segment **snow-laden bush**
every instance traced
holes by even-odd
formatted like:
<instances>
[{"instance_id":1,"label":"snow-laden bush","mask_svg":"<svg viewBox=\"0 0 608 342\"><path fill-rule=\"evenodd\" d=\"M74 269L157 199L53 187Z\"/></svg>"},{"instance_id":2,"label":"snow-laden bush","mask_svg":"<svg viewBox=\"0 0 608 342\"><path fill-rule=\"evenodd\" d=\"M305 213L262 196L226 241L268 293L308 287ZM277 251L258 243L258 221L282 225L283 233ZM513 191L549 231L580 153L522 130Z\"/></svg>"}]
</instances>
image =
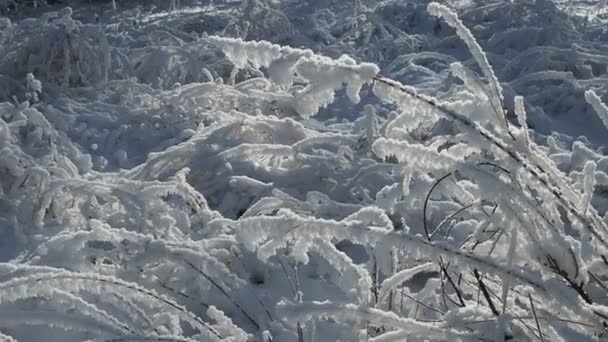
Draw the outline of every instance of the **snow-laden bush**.
<instances>
[{"instance_id":1,"label":"snow-laden bush","mask_svg":"<svg viewBox=\"0 0 608 342\"><path fill-rule=\"evenodd\" d=\"M59 12L49 12L37 19L28 19L13 27L13 34L6 41L4 50L6 54L0 63L0 72L17 78L21 78L30 73L46 82L60 86L67 87L90 86L107 80L108 71L110 67L110 49L104 33L99 26L91 25L85 25L72 18L72 9L68 7Z\"/></svg>"}]
</instances>

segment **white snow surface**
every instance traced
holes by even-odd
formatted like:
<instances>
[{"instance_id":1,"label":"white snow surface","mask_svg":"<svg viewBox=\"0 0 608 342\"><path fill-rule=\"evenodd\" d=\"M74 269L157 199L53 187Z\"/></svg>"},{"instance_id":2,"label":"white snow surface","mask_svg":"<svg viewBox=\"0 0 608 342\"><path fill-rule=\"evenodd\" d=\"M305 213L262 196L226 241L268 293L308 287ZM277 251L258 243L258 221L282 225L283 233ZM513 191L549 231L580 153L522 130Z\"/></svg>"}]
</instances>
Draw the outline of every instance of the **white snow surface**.
<instances>
[{"instance_id":1,"label":"white snow surface","mask_svg":"<svg viewBox=\"0 0 608 342\"><path fill-rule=\"evenodd\" d=\"M608 2L587 0L329 0L0 0L0 341L265 341L600 341L608 338L608 25Z\"/></svg>"}]
</instances>

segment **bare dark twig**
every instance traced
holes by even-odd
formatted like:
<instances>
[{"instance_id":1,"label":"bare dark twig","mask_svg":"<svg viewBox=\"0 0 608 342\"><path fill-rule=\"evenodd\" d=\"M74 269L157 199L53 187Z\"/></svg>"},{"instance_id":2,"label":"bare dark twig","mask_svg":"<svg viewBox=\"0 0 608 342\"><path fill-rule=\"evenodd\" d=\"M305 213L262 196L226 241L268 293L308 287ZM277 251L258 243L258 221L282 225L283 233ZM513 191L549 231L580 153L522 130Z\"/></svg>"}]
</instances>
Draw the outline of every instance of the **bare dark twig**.
<instances>
[{"instance_id":1,"label":"bare dark twig","mask_svg":"<svg viewBox=\"0 0 608 342\"><path fill-rule=\"evenodd\" d=\"M231 296L216 282L204 272L189 261L188 260L184 260L185 263L200 274L206 279L224 295L243 315L260 331L260 326Z\"/></svg>"},{"instance_id":2,"label":"bare dark twig","mask_svg":"<svg viewBox=\"0 0 608 342\"><path fill-rule=\"evenodd\" d=\"M541 342L544 342L544 339L542 330L539 322L534 304L530 293L528 293L528 296L531 308L533 315L538 331Z\"/></svg>"},{"instance_id":3,"label":"bare dark twig","mask_svg":"<svg viewBox=\"0 0 608 342\"><path fill-rule=\"evenodd\" d=\"M423 223L424 229L426 236L429 241L431 240L431 236L429 232L427 220L427 216L428 204L430 200L430 197L433 191L442 181L446 179L454 173L450 172L436 180L427 193L424 203L423 208Z\"/></svg>"},{"instance_id":4,"label":"bare dark twig","mask_svg":"<svg viewBox=\"0 0 608 342\"><path fill-rule=\"evenodd\" d=\"M479 287L485 298L492 312L495 316L499 316L499 313L494 304L492 300L488 290L479 273L477 269L473 270L474 275L477 280Z\"/></svg>"}]
</instances>

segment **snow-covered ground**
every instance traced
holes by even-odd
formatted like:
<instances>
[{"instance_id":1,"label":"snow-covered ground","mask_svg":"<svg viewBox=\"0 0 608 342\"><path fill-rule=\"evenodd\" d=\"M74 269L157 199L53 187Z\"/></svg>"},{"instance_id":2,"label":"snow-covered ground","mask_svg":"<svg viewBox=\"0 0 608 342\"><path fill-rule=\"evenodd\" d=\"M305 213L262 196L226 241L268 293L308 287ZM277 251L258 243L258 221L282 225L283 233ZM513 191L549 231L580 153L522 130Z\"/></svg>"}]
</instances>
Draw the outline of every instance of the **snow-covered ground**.
<instances>
[{"instance_id":1,"label":"snow-covered ground","mask_svg":"<svg viewBox=\"0 0 608 342\"><path fill-rule=\"evenodd\" d=\"M43 341L588 341L608 339L608 106L608 3L603 0L447 0L434 3L424 0L94 0L32 1L0 0L0 340Z\"/></svg>"}]
</instances>

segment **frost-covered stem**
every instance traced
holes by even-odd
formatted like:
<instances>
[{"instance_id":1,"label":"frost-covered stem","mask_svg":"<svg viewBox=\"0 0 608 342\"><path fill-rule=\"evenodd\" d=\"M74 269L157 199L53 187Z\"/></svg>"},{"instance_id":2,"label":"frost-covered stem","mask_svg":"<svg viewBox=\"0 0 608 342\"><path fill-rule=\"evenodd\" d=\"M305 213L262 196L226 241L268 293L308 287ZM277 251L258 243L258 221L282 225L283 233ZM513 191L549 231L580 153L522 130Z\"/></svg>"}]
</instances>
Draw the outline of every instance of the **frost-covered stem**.
<instances>
[{"instance_id":1,"label":"frost-covered stem","mask_svg":"<svg viewBox=\"0 0 608 342\"><path fill-rule=\"evenodd\" d=\"M71 56L70 51L70 44L69 33L66 33L67 36L63 44L63 59L64 64L63 69L63 84L64 88L69 86L69 81L71 70L70 60Z\"/></svg>"},{"instance_id":2,"label":"frost-covered stem","mask_svg":"<svg viewBox=\"0 0 608 342\"><path fill-rule=\"evenodd\" d=\"M295 278L296 292L296 301L297 299L299 303L300 302L302 301L303 292L301 290L299 278L298 264L297 266L297 263L294 267Z\"/></svg>"},{"instance_id":3,"label":"frost-covered stem","mask_svg":"<svg viewBox=\"0 0 608 342\"><path fill-rule=\"evenodd\" d=\"M518 233L518 229L513 229L512 236L507 255L507 267L512 268L514 257L515 259L515 252L517 245ZM503 316L506 312L507 306L507 301L508 293L510 289L510 277L507 277L507 279L503 281L503 286L502 297L503 305L502 312Z\"/></svg>"},{"instance_id":4,"label":"frost-covered stem","mask_svg":"<svg viewBox=\"0 0 608 342\"><path fill-rule=\"evenodd\" d=\"M506 313L508 302L508 294L511 287L511 277L507 277L503 280L502 289L502 310L497 320L496 339L497 342L501 342L505 340L506 328L508 317ZM518 231L517 229L513 229L512 235L509 247L507 254L507 267L512 269L513 262L515 255L515 250L517 245ZM481 285L481 280L479 279Z\"/></svg>"},{"instance_id":5,"label":"frost-covered stem","mask_svg":"<svg viewBox=\"0 0 608 342\"><path fill-rule=\"evenodd\" d=\"M279 310L283 311L285 316L292 319L310 319L316 317L329 317L344 320L368 321L377 326L383 326L390 327L402 330L409 336L423 336L431 340L439 340L446 339L451 341L455 340L459 340L469 334L462 332L448 327L441 323L435 322L421 322L414 319L399 317L397 314L361 305L349 304L342 304L334 303L329 301L321 302L292 303L283 301L285 302L279 304ZM406 338L396 339L401 341Z\"/></svg>"},{"instance_id":6,"label":"frost-covered stem","mask_svg":"<svg viewBox=\"0 0 608 342\"><path fill-rule=\"evenodd\" d=\"M116 4L116 0L112 0L112 5L114 10L118 9L117 8Z\"/></svg>"},{"instance_id":7,"label":"frost-covered stem","mask_svg":"<svg viewBox=\"0 0 608 342\"><path fill-rule=\"evenodd\" d=\"M585 98L587 102L591 105L598 116L601 120L605 127L608 128L608 107L603 103L598 95L592 90L587 90L585 93Z\"/></svg>"},{"instance_id":8,"label":"frost-covered stem","mask_svg":"<svg viewBox=\"0 0 608 342\"><path fill-rule=\"evenodd\" d=\"M397 272L397 267L398 262L396 254L396 250L395 248L391 248L390 254L391 260L391 269L392 275L390 276L394 276ZM392 311L393 301L394 291L392 287L389 293L388 304L388 311Z\"/></svg>"},{"instance_id":9,"label":"frost-covered stem","mask_svg":"<svg viewBox=\"0 0 608 342\"><path fill-rule=\"evenodd\" d=\"M527 114L525 110L524 99L520 96L516 96L514 100L515 104L515 114L516 112L518 122L522 130L523 141L526 151L530 151L530 141L528 128L527 121Z\"/></svg>"},{"instance_id":10,"label":"frost-covered stem","mask_svg":"<svg viewBox=\"0 0 608 342\"><path fill-rule=\"evenodd\" d=\"M231 72L229 77L229 81L228 84L234 86L236 82L236 77L238 73L239 69L235 67L231 70Z\"/></svg>"},{"instance_id":11,"label":"frost-covered stem","mask_svg":"<svg viewBox=\"0 0 608 342\"><path fill-rule=\"evenodd\" d=\"M375 110L371 105L366 105L364 110L366 115L367 122L366 133L367 138L367 142L369 146L373 145L377 131L376 111Z\"/></svg>"},{"instance_id":12,"label":"frost-covered stem","mask_svg":"<svg viewBox=\"0 0 608 342\"><path fill-rule=\"evenodd\" d=\"M0 284L0 292L27 284L38 284L46 282L52 282L60 280L73 281L89 281L101 283L118 287L124 289L134 291L139 294L164 304L173 309L180 312L193 321L204 327L215 336L221 339L222 337L213 327L185 309L178 304L171 301L157 294L153 291L132 283L125 282L117 278L69 272L64 272L57 274L52 273L48 274L36 275L21 278L17 278Z\"/></svg>"},{"instance_id":13,"label":"frost-covered stem","mask_svg":"<svg viewBox=\"0 0 608 342\"><path fill-rule=\"evenodd\" d=\"M242 12L243 14L239 22L239 26L241 30L241 38L246 39L248 32L252 13L255 6L255 1L253 0L245 0L245 6Z\"/></svg>"},{"instance_id":14,"label":"frost-covered stem","mask_svg":"<svg viewBox=\"0 0 608 342\"><path fill-rule=\"evenodd\" d=\"M296 277L295 283L292 279L287 270L282 258L279 255L279 262L284 273L288 281L293 292L294 296L296 299L300 298L299 285L299 280L297 276L297 269L295 269ZM298 342L303 342L303 331L300 323L298 320L297 324L297 328Z\"/></svg>"},{"instance_id":15,"label":"frost-covered stem","mask_svg":"<svg viewBox=\"0 0 608 342\"><path fill-rule=\"evenodd\" d=\"M291 277L288 272L281 256L279 256L279 262L284 273L288 281L294 295L294 299L297 295L297 290L295 285Z\"/></svg>"},{"instance_id":16,"label":"frost-covered stem","mask_svg":"<svg viewBox=\"0 0 608 342\"><path fill-rule=\"evenodd\" d=\"M581 203L580 207L583 213L587 213L591 205L591 200L594 192L595 186L595 178L596 164L592 161L588 161L585 165L583 169L583 195L581 199Z\"/></svg>"},{"instance_id":17,"label":"frost-covered stem","mask_svg":"<svg viewBox=\"0 0 608 342\"><path fill-rule=\"evenodd\" d=\"M400 285L409 280L413 277L422 272L432 270L434 269L434 262L428 262L426 263L409 268L404 269L398 272L394 272L394 274L383 281L381 285L381 289L379 297L379 303L383 302L387 295L390 296L393 292L395 288ZM390 308L389 306L389 311L391 311Z\"/></svg>"},{"instance_id":18,"label":"frost-covered stem","mask_svg":"<svg viewBox=\"0 0 608 342\"><path fill-rule=\"evenodd\" d=\"M469 30L452 10L445 6L435 2L429 4L427 9L430 14L444 19L450 26L456 30L457 34L465 43L486 77L491 88L491 92L489 99L492 106L497 115L501 117L506 129L510 136L514 139L509 130L509 126L504 109L502 88L488 60L486 55Z\"/></svg>"},{"instance_id":19,"label":"frost-covered stem","mask_svg":"<svg viewBox=\"0 0 608 342\"><path fill-rule=\"evenodd\" d=\"M373 273L372 277L373 281L372 288L372 293L374 296L374 304L377 305L379 301L379 293L378 289L379 285L379 272L376 257L374 253L373 258L372 273Z\"/></svg>"},{"instance_id":20,"label":"frost-covered stem","mask_svg":"<svg viewBox=\"0 0 608 342\"><path fill-rule=\"evenodd\" d=\"M294 267L295 278L296 292L296 299L298 303L302 303L302 292L300 286L299 275L298 266L297 263ZM303 328L299 320L297 322L297 328L298 342L304 342Z\"/></svg>"},{"instance_id":21,"label":"frost-covered stem","mask_svg":"<svg viewBox=\"0 0 608 342\"><path fill-rule=\"evenodd\" d=\"M69 331L76 331L103 336L114 336L118 333L113 330L109 330L97 321L92 321L84 317L63 313L58 311L54 312L46 310L35 310L31 309L27 310L11 309L3 308L0 312L0 318L3 327L8 327L12 325L33 325L54 327ZM6 340L0 339L3 342Z\"/></svg>"}]
</instances>

